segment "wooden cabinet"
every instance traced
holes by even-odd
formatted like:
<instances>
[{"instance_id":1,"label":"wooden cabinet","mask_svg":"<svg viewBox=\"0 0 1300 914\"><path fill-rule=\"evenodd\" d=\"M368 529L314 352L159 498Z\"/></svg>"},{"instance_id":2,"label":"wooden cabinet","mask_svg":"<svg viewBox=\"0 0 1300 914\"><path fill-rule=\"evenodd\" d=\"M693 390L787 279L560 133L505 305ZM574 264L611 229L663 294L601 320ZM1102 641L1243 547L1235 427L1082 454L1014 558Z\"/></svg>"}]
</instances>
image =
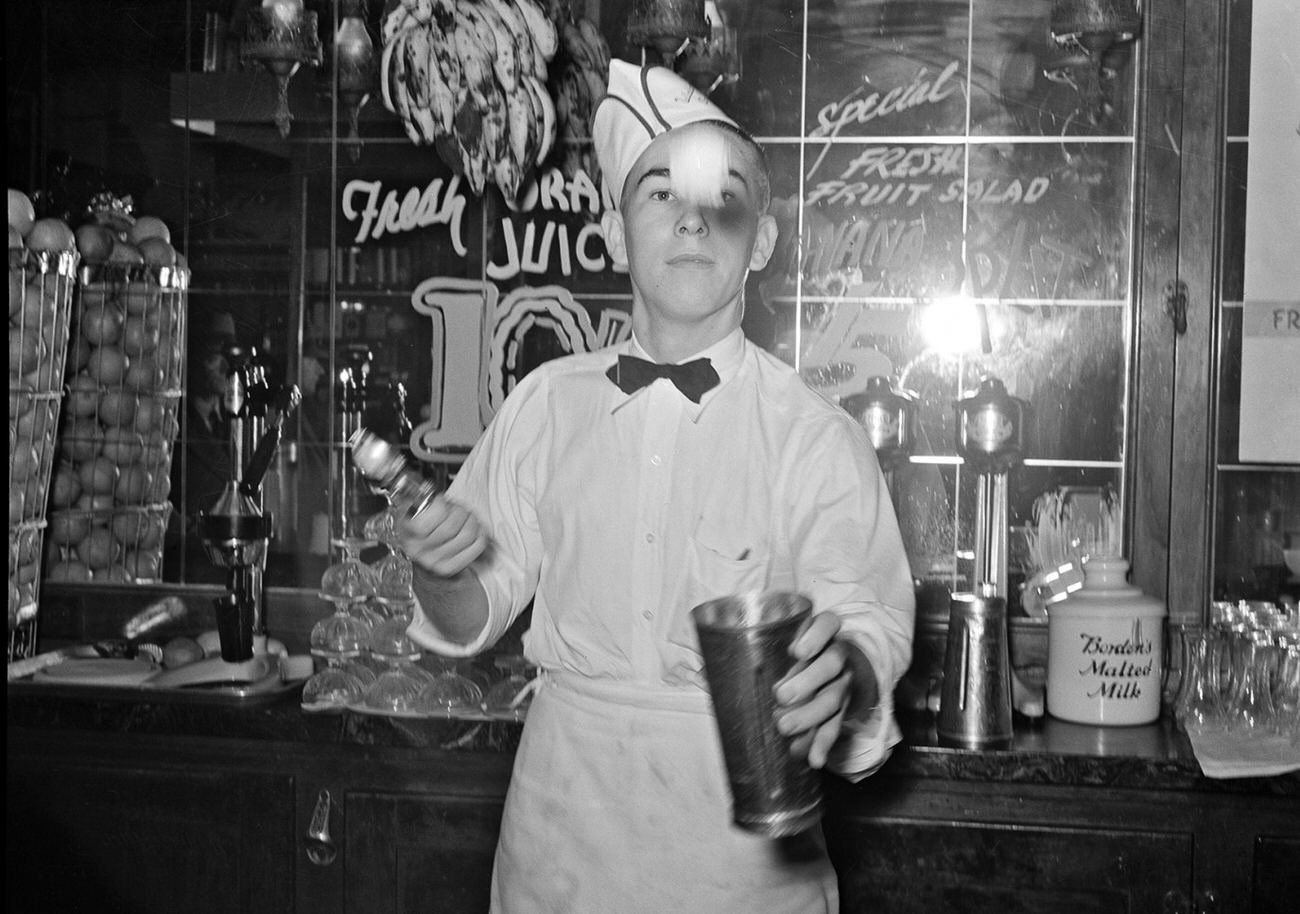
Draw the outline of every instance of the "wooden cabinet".
<instances>
[{"instance_id":1,"label":"wooden cabinet","mask_svg":"<svg viewBox=\"0 0 1300 914\"><path fill-rule=\"evenodd\" d=\"M9 728L7 773L6 910L17 912L300 912L304 914L379 914L420 911L478 914L487 910L492 863L512 757L511 752L397 748L350 744ZM1122 786L1133 778L1080 776L1096 759L1058 755L1050 767L1014 780L913 775L907 765L894 765L856 786L829 777L825 825L831 853L840 874L843 914L940 914L944 912L1164 912L1188 914L1290 914L1300 891L1300 798L1294 778L1280 780L1277 791L1159 787L1163 762L1130 760L1156 781L1150 789ZM1175 784L1189 782L1184 768L1167 768ZM323 793L329 794L329 817L317 817ZM900 750L907 755L945 757L942 751ZM978 768L981 759L973 753L966 768Z\"/></svg>"},{"instance_id":2,"label":"wooden cabinet","mask_svg":"<svg viewBox=\"0 0 1300 914\"><path fill-rule=\"evenodd\" d=\"M287 773L245 769L239 759L216 751L210 760L180 760L164 750L144 745L131 749L81 738L15 742L11 735L7 763L6 834L6 910L10 912L174 912L224 914L262 914L293 911L292 859L295 830L293 776Z\"/></svg>"},{"instance_id":3,"label":"wooden cabinet","mask_svg":"<svg viewBox=\"0 0 1300 914\"><path fill-rule=\"evenodd\" d=\"M354 746L303 747L304 753L297 752L298 840L295 855L296 910L302 914L381 914L422 911L473 914L487 912L492 866L513 755L509 752L383 749ZM321 805L323 792L330 794L330 838L338 855L324 866L309 853L306 836Z\"/></svg>"},{"instance_id":4,"label":"wooden cabinet","mask_svg":"<svg viewBox=\"0 0 1300 914\"><path fill-rule=\"evenodd\" d=\"M510 760L510 755L372 752L359 747L328 747L208 738L134 739L122 735L78 732L10 733L7 772L6 910L20 914L87 912L254 914L356 912L362 914L434 910L448 914L485 912ZM329 792L328 849L309 839L323 791Z\"/></svg>"},{"instance_id":5,"label":"wooden cabinet","mask_svg":"<svg viewBox=\"0 0 1300 914\"><path fill-rule=\"evenodd\" d=\"M1226 914L1293 910L1298 891L1296 866L1300 861L1300 803L1297 798L1021 784L991 784L882 778L831 793L835 814L827 818L828 840L840 875L843 914L937 912L1054 912Z\"/></svg>"}]
</instances>

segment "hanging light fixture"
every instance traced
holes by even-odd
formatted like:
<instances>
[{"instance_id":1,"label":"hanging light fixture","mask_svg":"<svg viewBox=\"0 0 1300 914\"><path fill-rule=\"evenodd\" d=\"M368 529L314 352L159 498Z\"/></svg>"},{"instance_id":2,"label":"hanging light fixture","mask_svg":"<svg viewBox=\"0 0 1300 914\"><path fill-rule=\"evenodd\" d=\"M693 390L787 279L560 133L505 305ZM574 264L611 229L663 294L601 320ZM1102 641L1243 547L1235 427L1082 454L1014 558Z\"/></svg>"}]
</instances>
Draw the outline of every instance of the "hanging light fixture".
<instances>
[{"instance_id":1,"label":"hanging light fixture","mask_svg":"<svg viewBox=\"0 0 1300 914\"><path fill-rule=\"evenodd\" d=\"M675 58L690 38L707 38L710 34L709 25L705 15L705 0L634 0L627 28L627 38L633 45L652 48L660 53L664 65L671 68Z\"/></svg>"},{"instance_id":2,"label":"hanging light fixture","mask_svg":"<svg viewBox=\"0 0 1300 914\"><path fill-rule=\"evenodd\" d=\"M338 24L330 50L333 73L332 85L337 85L338 100L346 116L349 130L346 142L350 159L355 162L359 159L361 144L358 127L359 112L369 99L374 80L375 46L366 26L367 12L367 0L338 0Z\"/></svg>"},{"instance_id":3,"label":"hanging light fixture","mask_svg":"<svg viewBox=\"0 0 1300 914\"><path fill-rule=\"evenodd\" d=\"M1114 73L1127 60L1130 44L1137 39L1141 26L1141 14L1131 0L1056 0L1051 13L1050 24L1051 36L1059 51L1058 56L1047 63L1043 71L1049 80L1073 84L1081 97L1087 118L1094 125L1109 117L1113 109L1107 90L1109 82L1104 76Z\"/></svg>"},{"instance_id":4,"label":"hanging light fixture","mask_svg":"<svg viewBox=\"0 0 1300 914\"><path fill-rule=\"evenodd\" d=\"M273 119L282 137L287 138L292 118L288 102L288 83L303 63L318 67L322 59L322 48L317 32L317 13L305 10L302 0L263 0L261 8L249 8L240 54L242 64L258 64L276 77L278 91L277 108Z\"/></svg>"},{"instance_id":5,"label":"hanging light fixture","mask_svg":"<svg viewBox=\"0 0 1300 914\"><path fill-rule=\"evenodd\" d=\"M1078 45L1091 55L1099 57L1114 45L1132 42L1137 38L1141 24L1141 16L1131 0L1057 0L1052 9L1050 23L1052 38L1059 45Z\"/></svg>"},{"instance_id":6,"label":"hanging light fixture","mask_svg":"<svg viewBox=\"0 0 1300 914\"><path fill-rule=\"evenodd\" d=\"M708 35L700 38L688 38L676 57L675 64L678 73L707 95L712 95L721 88L736 83L742 74L737 29L729 24L717 0L705 0L705 17L708 24Z\"/></svg>"}]
</instances>

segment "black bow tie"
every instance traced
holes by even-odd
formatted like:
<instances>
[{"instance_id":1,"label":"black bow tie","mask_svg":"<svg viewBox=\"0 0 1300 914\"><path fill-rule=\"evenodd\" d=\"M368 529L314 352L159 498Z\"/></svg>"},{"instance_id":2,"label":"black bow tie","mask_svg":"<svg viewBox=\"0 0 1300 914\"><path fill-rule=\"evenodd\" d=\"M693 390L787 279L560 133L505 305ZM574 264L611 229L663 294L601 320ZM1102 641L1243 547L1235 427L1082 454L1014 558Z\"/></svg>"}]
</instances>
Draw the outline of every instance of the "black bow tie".
<instances>
[{"instance_id":1,"label":"black bow tie","mask_svg":"<svg viewBox=\"0 0 1300 914\"><path fill-rule=\"evenodd\" d=\"M607 375L622 391L631 394L659 378L667 378L692 402L699 403L703 395L719 383L720 379L708 358L702 358L681 364L662 364L626 355L620 355L618 362L608 370Z\"/></svg>"}]
</instances>

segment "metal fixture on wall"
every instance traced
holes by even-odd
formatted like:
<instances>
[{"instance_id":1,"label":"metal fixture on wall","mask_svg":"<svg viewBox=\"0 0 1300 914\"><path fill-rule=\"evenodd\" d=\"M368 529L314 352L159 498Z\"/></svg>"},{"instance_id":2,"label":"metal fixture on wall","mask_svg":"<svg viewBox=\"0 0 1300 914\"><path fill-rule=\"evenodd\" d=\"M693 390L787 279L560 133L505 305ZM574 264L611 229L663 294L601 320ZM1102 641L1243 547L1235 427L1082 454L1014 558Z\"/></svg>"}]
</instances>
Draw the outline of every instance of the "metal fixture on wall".
<instances>
[{"instance_id":1,"label":"metal fixture on wall","mask_svg":"<svg viewBox=\"0 0 1300 914\"><path fill-rule=\"evenodd\" d=\"M677 55L675 65L678 73L703 92L711 96L720 89L738 82L741 76L741 61L737 29L730 24L718 0L705 0L705 16L709 29L707 36L688 38Z\"/></svg>"},{"instance_id":2,"label":"metal fixture on wall","mask_svg":"<svg viewBox=\"0 0 1300 914\"><path fill-rule=\"evenodd\" d=\"M1131 0L1056 0L1051 13L1050 26L1052 38L1058 45L1077 44L1091 55L1099 57L1112 46L1136 41L1141 25L1141 16Z\"/></svg>"},{"instance_id":3,"label":"metal fixture on wall","mask_svg":"<svg viewBox=\"0 0 1300 914\"><path fill-rule=\"evenodd\" d=\"M1130 57L1130 45L1137 39L1141 26L1141 15L1133 0L1057 0L1052 9L1050 21L1051 38L1059 50L1058 55L1044 64L1044 74L1048 79L1073 85L1080 95L1090 122L1096 124L1108 118L1114 111L1107 91Z\"/></svg>"},{"instance_id":4,"label":"metal fixture on wall","mask_svg":"<svg viewBox=\"0 0 1300 914\"><path fill-rule=\"evenodd\" d=\"M705 0L634 0L627 27L627 38L633 45L652 48L660 54L663 64L671 68L675 59L690 39L704 39L710 36L709 23L705 17Z\"/></svg>"},{"instance_id":5,"label":"metal fixture on wall","mask_svg":"<svg viewBox=\"0 0 1300 914\"><path fill-rule=\"evenodd\" d=\"M278 102L274 120L282 137L287 138L292 118L288 102L288 83L303 63L317 67L322 61L322 48L317 29L317 13L305 10L302 0L267 0L261 7L249 7L240 53L241 62L246 66L251 63L260 65L276 77L278 89Z\"/></svg>"},{"instance_id":6,"label":"metal fixture on wall","mask_svg":"<svg viewBox=\"0 0 1300 914\"><path fill-rule=\"evenodd\" d=\"M360 111L369 99L375 76L375 45L366 25L368 13L366 0L338 0L338 19L333 41L328 50L332 72L329 87L337 86L338 101L348 122L348 133L345 143L350 159L354 163L358 161L362 144L359 137L358 120Z\"/></svg>"}]
</instances>

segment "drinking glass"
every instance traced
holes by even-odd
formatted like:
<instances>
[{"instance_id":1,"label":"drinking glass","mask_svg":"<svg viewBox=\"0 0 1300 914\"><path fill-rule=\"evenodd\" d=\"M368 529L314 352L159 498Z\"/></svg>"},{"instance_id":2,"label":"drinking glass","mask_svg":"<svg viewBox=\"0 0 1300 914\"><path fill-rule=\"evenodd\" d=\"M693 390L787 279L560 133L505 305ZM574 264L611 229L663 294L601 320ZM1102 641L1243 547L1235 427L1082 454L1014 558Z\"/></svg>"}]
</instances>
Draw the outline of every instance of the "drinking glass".
<instances>
[{"instance_id":1,"label":"drinking glass","mask_svg":"<svg viewBox=\"0 0 1300 914\"><path fill-rule=\"evenodd\" d=\"M366 520L363 526L363 536L386 546L396 539L395 529L396 519L393 507L389 505Z\"/></svg>"},{"instance_id":2,"label":"drinking glass","mask_svg":"<svg viewBox=\"0 0 1300 914\"><path fill-rule=\"evenodd\" d=\"M474 681L458 672L453 658L435 657L438 671L423 689L417 699L417 706L420 711L429 714L452 717L458 712L478 709L484 697L481 689Z\"/></svg>"},{"instance_id":3,"label":"drinking glass","mask_svg":"<svg viewBox=\"0 0 1300 914\"><path fill-rule=\"evenodd\" d=\"M343 559L328 566L322 576L320 594L324 599L334 602L352 602L369 598L375 594L375 583L373 571L360 558L361 551L376 544L373 540L356 537L347 537L333 542L343 550Z\"/></svg>"},{"instance_id":4,"label":"drinking glass","mask_svg":"<svg viewBox=\"0 0 1300 914\"><path fill-rule=\"evenodd\" d=\"M528 662L520 655L503 655L494 659L496 667L506 673L505 677L492 686L483 697L483 708L488 714L516 719L522 719L531 701L533 685L525 674Z\"/></svg>"},{"instance_id":5,"label":"drinking glass","mask_svg":"<svg viewBox=\"0 0 1300 914\"><path fill-rule=\"evenodd\" d=\"M352 601L348 605L348 612L363 621L372 631L392 615L387 606L376 598Z\"/></svg>"},{"instance_id":6,"label":"drinking glass","mask_svg":"<svg viewBox=\"0 0 1300 914\"><path fill-rule=\"evenodd\" d=\"M1234 640L1233 661L1234 670L1233 681L1235 687L1228 710L1225 726L1245 731L1256 729L1261 733L1273 727L1276 717L1272 699L1273 655L1271 649L1271 636L1267 631L1257 630L1241 634Z\"/></svg>"},{"instance_id":7,"label":"drinking glass","mask_svg":"<svg viewBox=\"0 0 1300 914\"><path fill-rule=\"evenodd\" d=\"M1183 685L1180 690L1175 713L1176 721L1188 731L1197 731L1217 725L1220 719L1220 691L1219 680L1218 635L1209 630L1187 632L1183 674Z\"/></svg>"},{"instance_id":8,"label":"drinking glass","mask_svg":"<svg viewBox=\"0 0 1300 914\"><path fill-rule=\"evenodd\" d=\"M372 665L367 655L360 656L343 659L339 664L342 668L357 678L361 683L363 690L375 681L378 675L377 671Z\"/></svg>"},{"instance_id":9,"label":"drinking glass","mask_svg":"<svg viewBox=\"0 0 1300 914\"><path fill-rule=\"evenodd\" d=\"M392 713L414 712L418 710L416 699L432 677L414 662L420 658L420 652L406 633L409 617L396 616L385 620L373 633L370 650L373 657L383 663L384 667L373 682L365 690L363 701L367 708Z\"/></svg>"},{"instance_id":10,"label":"drinking glass","mask_svg":"<svg viewBox=\"0 0 1300 914\"><path fill-rule=\"evenodd\" d=\"M1293 746L1300 746L1300 639L1290 635L1282 635L1278 641L1278 672L1275 679L1274 704L1276 712L1274 731L1277 735L1288 738Z\"/></svg>"},{"instance_id":11,"label":"drinking glass","mask_svg":"<svg viewBox=\"0 0 1300 914\"><path fill-rule=\"evenodd\" d=\"M310 650L313 655L327 658L347 659L361 656L368 647L371 637L371 625L367 620L353 610L347 601L334 600L332 614L318 621L313 627L309 638Z\"/></svg>"},{"instance_id":12,"label":"drinking glass","mask_svg":"<svg viewBox=\"0 0 1300 914\"><path fill-rule=\"evenodd\" d=\"M314 673L304 684L301 701L304 710L313 711L340 711L359 702L363 694L363 684L345 665L346 661L336 657L331 657L324 668Z\"/></svg>"},{"instance_id":13,"label":"drinking glass","mask_svg":"<svg viewBox=\"0 0 1300 914\"><path fill-rule=\"evenodd\" d=\"M402 550L395 530L396 518L396 509L391 506L369 518L365 526L365 532L387 548L386 554L371 566L375 583L375 598L382 603L403 604L414 599L412 584L413 570L409 559Z\"/></svg>"},{"instance_id":14,"label":"drinking glass","mask_svg":"<svg viewBox=\"0 0 1300 914\"><path fill-rule=\"evenodd\" d=\"M414 599L413 586L413 570L410 560L397 547L390 547L390 551L371 567L375 578L375 598L382 603L391 604L404 604Z\"/></svg>"}]
</instances>

